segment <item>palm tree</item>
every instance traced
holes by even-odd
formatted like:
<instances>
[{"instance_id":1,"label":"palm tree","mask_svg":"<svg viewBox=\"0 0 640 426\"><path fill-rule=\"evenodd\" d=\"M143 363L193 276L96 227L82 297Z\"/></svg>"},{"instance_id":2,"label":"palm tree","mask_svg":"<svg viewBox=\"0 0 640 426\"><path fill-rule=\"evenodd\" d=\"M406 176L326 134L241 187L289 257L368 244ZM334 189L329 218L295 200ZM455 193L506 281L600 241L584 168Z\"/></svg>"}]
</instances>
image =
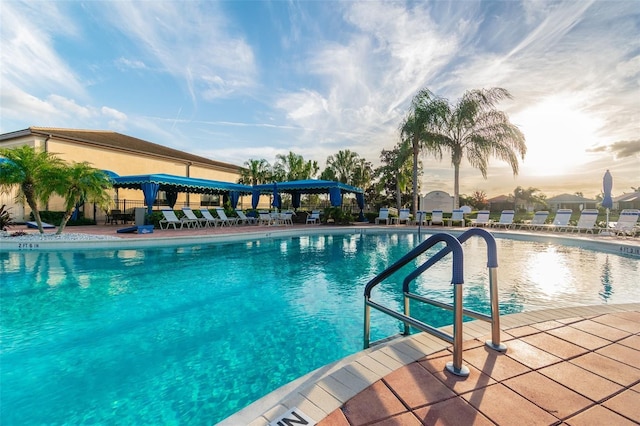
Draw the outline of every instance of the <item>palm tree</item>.
<instances>
[{"instance_id":1,"label":"palm tree","mask_svg":"<svg viewBox=\"0 0 640 426\"><path fill-rule=\"evenodd\" d=\"M7 161L0 162L0 187L4 191L9 191L13 186L18 186L17 202L26 201L34 216L40 233L44 233L38 206L38 202L46 203L50 194L52 178L63 165L63 161L49 152L39 151L28 145L24 145L19 147L0 149L0 156L4 157Z\"/></svg>"},{"instance_id":2,"label":"palm tree","mask_svg":"<svg viewBox=\"0 0 640 426\"><path fill-rule=\"evenodd\" d=\"M352 178L358 162L359 157L358 154L347 149L338 151L335 155L328 156L326 162L327 167L325 171L329 170L334 177L334 179L342 183L348 184L352 184Z\"/></svg>"},{"instance_id":3,"label":"palm tree","mask_svg":"<svg viewBox=\"0 0 640 426\"><path fill-rule=\"evenodd\" d=\"M416 217L418 206L418 158L420 153L425 150L432 153L434 140L433 134L441 125L445 112L448 107L446 101L436 96L427 89L423 89L414 97L408 114L401 124L400 129L401 140L410 142L413 156L412 193L413 216Z\"/></svg>"},{"instance_id":4,"label":"palm tree","mask_svg":"<svg viewBox=\"0 0 640 426\"><path fill-rule=\"evenodd\" d=\"M48 191L54 192L63 197L64 201L64 213L63 218L58 228L57 234L61 234L72 215L74 210L79 203L87 201L95 203L101 208L106 209L111 201L109 190L112 186L110 178L104 171L94 168L87 162L75 163L69 166L57 169L54 175Z\"/></svg>"},{"instance_id":5,"label":"palm tree","mask_svg":"<svg viewBox=\"0 0 640 426\"><path fill-rule=\"evenodd\" d=\"M474 90L465 92L455 105L450 106L447 101L445 109L435 108L434 114L443 114L425 122L432 125L425 130L426 143L425 149L441 161L444 152L449 153L454 169L454 207L459 207L459 178L461 162L464 157L473 167L480 170L486 180L489 158L493 156L505 161L511 166L514 175L518 174L519 165L518 157L524 159L527 149L523 133L510 122L506 114L495 109L495 105L505 98L510 99L511 95L506 89L498 88Z\"/></svg>"},{"instance_id":6,"label":"palm tree","mask_svg":"<svg viewBox=\"0 0 640 426\"><path fill-rule=\"evenodd\" d=\"M271 167L266 159L254 160L256 159L250 159L244 162L244 169L241 170L241 176L238 183L249 185L255 185L269 182L271 175Z\"/></svg>"},{"instance_id":7,"label":"palm tree","mask_svg":"<svg viewBox=\"0 0 640 426\"><path fill-rule=\"evenodd\" d=\"M276 162L273 169L273 172L278 181L287 180L286 181L311 179L316 175L319 169L317 162L309 160L310 161L305 162L303 156L290 152L286 155L279 153L276 157Z\"/></svg>"}]
</instances>

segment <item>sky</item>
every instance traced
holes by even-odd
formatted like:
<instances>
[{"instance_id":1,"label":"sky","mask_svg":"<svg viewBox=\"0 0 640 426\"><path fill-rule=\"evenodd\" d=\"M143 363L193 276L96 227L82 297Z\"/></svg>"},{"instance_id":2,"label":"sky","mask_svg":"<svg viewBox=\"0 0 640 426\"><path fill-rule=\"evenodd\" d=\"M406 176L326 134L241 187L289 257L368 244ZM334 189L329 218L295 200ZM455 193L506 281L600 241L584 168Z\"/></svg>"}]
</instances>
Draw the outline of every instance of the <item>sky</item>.
<instances>
[{"instance_id":1,"label":"sky","mask_svg":"<svg viewBox=\"0 0 640 426\"><path fill-rule=\"evenodd\" d=\"M0 1L0 133L14 132L30 126L110 130L216 160L242 165L249 159L265 159L273 165L277 155L293 152L318 163L323 170L328 156L349 148L378 167L381 150L391 150L399 141L398 129L415 94L424 87L454 103L466 90L499 87L509 90L513 98L497 105L526 136L527 152L516 177L507 163L492 158L486 181L478 170L463 162L460 179L461 195L483 190L489 197L512 193L516 187L534 187L547 196L580 192L591 199L602 192L602 177L608 168L614 177L613 196L640 186L640 4L637 0L609 1L286 1ZM453 193L453 169L450 158L423 157L422 194L438 189Z\"/></svg>"}]
</instances>

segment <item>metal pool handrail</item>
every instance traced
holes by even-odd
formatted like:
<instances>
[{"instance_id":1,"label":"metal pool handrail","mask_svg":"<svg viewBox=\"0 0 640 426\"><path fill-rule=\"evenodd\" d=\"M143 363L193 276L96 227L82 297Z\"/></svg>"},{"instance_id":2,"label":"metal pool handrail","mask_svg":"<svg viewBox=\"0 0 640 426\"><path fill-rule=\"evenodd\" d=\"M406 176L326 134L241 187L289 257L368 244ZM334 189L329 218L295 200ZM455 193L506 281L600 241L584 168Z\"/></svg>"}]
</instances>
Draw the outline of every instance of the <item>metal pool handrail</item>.
<instances>
[{"instance_id":1,"label":"metal pool handrail","mask_svg":"<svg viewBox=\"0 0 640 426\"><path fill-rule=\"evenodd\" d=\"M506 346L500 343L499 312L497 285L497 251L494 237L486 230L479 228L471 228L456 238L449 234L435 234L403 257L369 282L365 288L365 324L364 347L368 348L370 344L370 306L400 320L404 323L404 334L409 335L409 325L453 344L453 362L447 363L447 369L454 374L466 377L469 373L469 369L462 364L462 314L492 323L492 340L485 342L488 347L498 351L506 351ZM487 245L490 287L491 311L490 316L473 311L464 309L462 305L463 261L463 252L461 244L474 235L484 238ZM447 304L415 294L410 292L409 287L412 281L451 252L453 252L453 268L454 300L453 305ZM423 264L406 276L403 282L404 306L404 313L397 312L374 302L370 300L371 290L379 283L424 252L439 242L444 242L448 245L433 255ZM410 316L409 303L410 299L416 300L449 310L454 311L453 335L448 334Z\"/></svg>"}]
</instances>

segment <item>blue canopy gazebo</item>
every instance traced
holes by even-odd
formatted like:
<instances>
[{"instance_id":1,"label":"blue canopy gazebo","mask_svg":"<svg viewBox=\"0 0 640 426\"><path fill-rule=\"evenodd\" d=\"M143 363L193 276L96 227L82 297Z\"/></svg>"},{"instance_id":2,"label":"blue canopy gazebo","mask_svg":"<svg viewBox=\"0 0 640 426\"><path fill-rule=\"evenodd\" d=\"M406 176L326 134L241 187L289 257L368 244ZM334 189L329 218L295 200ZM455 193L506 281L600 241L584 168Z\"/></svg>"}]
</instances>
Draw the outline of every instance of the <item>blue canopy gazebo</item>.
<instances>
[{"instance_id":1,"label":"blue canopy gazebo","mask_svg":"<svg viewBox=\"0 0 640 426\"><path fill-rule=\"evenodd\" d=\"M150 214L157 197L157 193L161 190L172 194L180 192L188 193L211 194L217 194L228 195L231 200L235 200L236 204L241 195L252 194L252 187L245 185L234 183L217 181L199 178L195 178L163 174L149 174L145 175L137 175L112 177L114 188L141 189L144 194L145 203Z\"/></svg>"},{"instance_id":2,"label":"blue canopy gazebo","mask_svg":"<svg viewBox=\"0 0 640 426\"><path fill-rule=\"evenodd\" d=\"M286 193L291 194L293 207L300 208L300 194L329 194L331 205L337 207L342 205L342 196L347 193L351 193L355 194L358 205L361 211L360 216L361 221L364 217L362 211L364 208L364 191L359 188L339 182L334 181L318 180L311 179L307 180L302 180L283 182L278 182L276 187L273 183L267 184L256 185L252 188L255 194L273 194L275 187L278 193Z\"/></svg>"}]
</instances>

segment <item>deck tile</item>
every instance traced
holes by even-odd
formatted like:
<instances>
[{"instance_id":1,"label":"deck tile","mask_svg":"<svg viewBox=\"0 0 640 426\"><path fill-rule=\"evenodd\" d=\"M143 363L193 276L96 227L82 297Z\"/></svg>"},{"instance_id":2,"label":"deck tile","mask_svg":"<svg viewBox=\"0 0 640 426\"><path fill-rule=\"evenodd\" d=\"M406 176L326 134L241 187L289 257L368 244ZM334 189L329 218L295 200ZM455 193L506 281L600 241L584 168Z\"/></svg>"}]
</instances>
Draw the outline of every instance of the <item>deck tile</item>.
<instances>
[{"instance_id":1,"label":"deck tile","mask_svg":"<svg viewBox=\"0 0 640 426\"><path fill-rule=\"evenodd\" d=\"M593 321L613 327L617 329L623 330L629 333L640 333L640 322L630 320L616 316L612 315L603 315L603 316L593 319Z\"/></svg>"},{"instance_id":2,"label":"deck tile","mask_svg":"<svg viewBox=\"0 0 640 426\"><path fill-rule=\"evenodd\" d=\"M547 333L590 350L593 350L610 344L610 341L597 336L570 326L565 326L565 327L548 331Z\"/></svg>"},{"instance_id":3,"label":"deck tile","mask_svg":"<svg viewBox=\"0 0 640 426\"><path fill-rule=\"evenodd\" d=\"M497 384L467 393L461 396L491 420L501 425L544 424L552 424L558 421L558 419L537 406L502 384Z\"/></svg>"},{"instance_id":4,"label":"deck tile","mask_svg":"<svg viewBox=\"0 0 640 426\"><path fill-rule=\"evenodd\" d=\"M441 401L455 396L454 392L448 388L428 371L418 363L412 363L386 376L383 380L393 391L408 407L413 408Z\"/></svg>"},{"instance_id":5,"label":"deck tile","mask_svg":"<svg viewBox=\"0 0 640 426\"><path fill-rule=\"evenodd\" d=\"M475 426L489 426L494 424L465 400L460 397L456 397L431 405L417 409L413 411L417 418L421 420L423 424L433 426L452 426L456 425Z\"/></svg>"},{"instance_id":6,"label":"deck tile","mask_svg":"<svg viewBox=\"0 0 640 426\"><path fill-rule=\"evenodd\" d=\"M584 397L562 385L537 372L532 372L504 381L503 384L510 388L556 417L561 418L566 418L594 404L592 401Z\"/></svg>"},{"instance_id":7,"label":"deck tile","mask_svg":"<svg viewBox=\"0 0 640 426\"><path fill-rule=\"evenodd\" d=\"M595 374L569 362L563 362L542 369L537 371L542 374L570 388L584 396L596 402L607 398L621 390L621 385Z\"/></svg>"},{"instance_id":8,"label":"deck tile","mask_svg":"<svg viewBox=\"0 0 640 426\"><path fill-rule=\"evenodd\" d=\"M627 338L623 339L617 342L620 344L634 349L640 351L640 335L634 335Z\"/></svg>"},{"instance_id":9,"label":"deck tile","mask_svg":"<svg viewBox=\"0 0 640 426\"><path fill-rule=\"evenodd\" d=\"M628 386L640 379L640 370L599 354L595 353L589 353L569 361L569 362L624 386Z\"/></svg>"},{"instance_id":10,"label":"deck tile","mask_svg":"<svg viewBox=\"0 0 640 426\"><path fill-rule=\"evenodd\" d=\"M616 341L628 337L630 333L601 323L590 320L586 320L571 324L571 327L581 330L611 341Z\"/></svg>"},{"instance_id":11,"label":"deck tile","mask_svg":"<svg viewBox=\"0 0 640 426\"><path fill-rule=\"evenodd\" d=\"M424 366L428 364L426 368L430 370L435 377L441 381L450 389L459 394L467 392L476 388L479 388L490 385L495 383L495 380L482 372L472 365L467 365L470 371L469 377L461 377L451 373L445 369L446 363L451 360L444 357L432 360L420 362Z\"/></svg>"},{"instance_id":12,"label":"deck tile","mask_svg":"<svg viewBox=\"0 0 640 426\"><path fill-rule=\"evenodd\" d=\"M377 421L408 411L402 403L389 389L382 381L378 381L366 389L344 404L343 409L344 414L348 421L353 425L360 425Z\"/></svg>"},{"instance_id":13,"label":"deck tile","mask_svg":"<svg viewBox=\"0 0 640 426\"><path fill-rule=\"evenodd\" d=\"M547 333L541 333L535 335L523 337L521 340L538 348L563 359L571 358L586 353L587 349L581 347L573 344Z\"/></svg>"},{"instance_id":14,"label":"deck tile","mask_svg":"<svg viewBox=\"0 0 640 426\"><path fill-rule=\"evenodd\" d=\"M613 425L618 426L635 425L635 423L604 407L597 405L566 420L564 423L570 426L594 426Z\"/></svg>"},{"instance_id":15,"label":"deck tile","mask_svg":"<svg viewBox=\"0 0 640 426\"><path fill-rule=\"evenodd\" d=\"M521 340L508 341L507 356L533 369L537 369L560 362L562 360L556 356L542 350Z\"/></svg>"},{"instance_id":16,"label":"deck tile","mask_svg":"<svg viewBox=\"0 0 640 426\"><path fill-rule=\"evenodd\" d=\"M640 424L640 393L631 390L627 390L604 402L602 405Z\"/></svg>"},{"instance_id":17,"label":"deck tile","mask_svg":"<svg viewBox=\"0 0 640 426\"><path fill-rule=\"evenodd\" d=\"M480 347L463 352L463 362L472 365L497 381L501 381L529 371L531 370L524 365L503 354L484 347Z\"/></svg>"},{"instance_id":18,"label":"deck tile","mask_svg":"<svg viewBox=\"0 0 640 426\"><path fill-rule=\"evenodd\" d=\"M317 423L317 426L350 426L350 425L341 409L337 409L332 412L326 417L324 419Z\"/></svg>"},{"instance_id":19,"label":"deck tile","mask_svg":"<svg viewBox=\"0 0 640 426\"><path fill-rule=\"evenodd\" d=\"M422 426L422 423L418 420L414 414L410 412L406 412L381 421L373 423L367 426Z\"/></svg>"},{"instance_id":20,"label":"deck tile","mask_svg":"<svg viewBox=\"0 0 640 426\"><path fill-rule=\"evenodd\" d=\"M597 350L596 353L600 354L624 363L628 365L637 367L640 360L640 351L628 347L617 343L616 343Z\"/></svg>"}]
</instances>

